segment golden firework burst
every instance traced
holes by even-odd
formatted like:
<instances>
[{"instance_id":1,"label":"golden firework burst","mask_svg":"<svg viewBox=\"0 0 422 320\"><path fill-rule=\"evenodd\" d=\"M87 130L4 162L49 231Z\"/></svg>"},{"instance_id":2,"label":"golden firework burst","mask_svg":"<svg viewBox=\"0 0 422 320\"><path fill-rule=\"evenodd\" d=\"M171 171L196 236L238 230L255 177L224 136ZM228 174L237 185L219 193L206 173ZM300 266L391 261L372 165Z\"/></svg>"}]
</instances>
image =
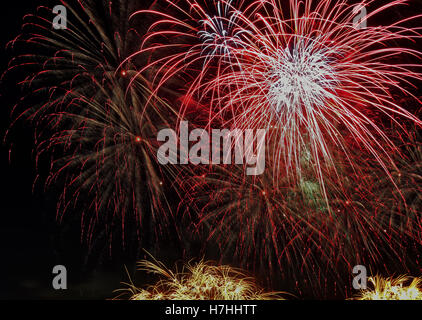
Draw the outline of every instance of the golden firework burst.
<instances>
[{"instance_id":1,"label":"golden firework burst","mask_svg":"<svg viewBox=\"0 0 422 320\"><path fill-rule=\"evenodd\" d=\"M244 271L228 266L221 266L215 265L211 262L186 263L181 271L174 272L170 270L161 262L154 260L154 262L143 260L138 263L139 270L159 275L161 279L157 283L146 288L147 289L138 288L131 283L124 283L129 287L118 291L123 292L120 296L130 294L130 300L285 300L282 296L284 292L266 292L256 284L255 279L247 275Z\"/></svg>"},{"instance_id":2,"label":"golden firework burst","mask_svg":"<svg viewBox=\"0 0 422 320\"><path fill-rule=\"evenodd\" d=\"M370 277L368 280L372 287L371 289L363 290L357 298L359 300L422 300L422 278L415 277L411 277L404 275L395 278L391 277L388 278L384 278L380 276Z\"/></svg>"}]
</instances>

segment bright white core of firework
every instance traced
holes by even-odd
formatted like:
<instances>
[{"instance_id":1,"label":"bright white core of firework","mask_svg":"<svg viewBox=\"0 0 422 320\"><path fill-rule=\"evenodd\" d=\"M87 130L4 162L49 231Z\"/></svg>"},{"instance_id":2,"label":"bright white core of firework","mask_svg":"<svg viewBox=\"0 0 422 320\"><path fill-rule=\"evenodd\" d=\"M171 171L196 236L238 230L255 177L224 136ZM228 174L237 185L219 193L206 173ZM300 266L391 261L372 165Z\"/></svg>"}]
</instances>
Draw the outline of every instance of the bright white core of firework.
<instances>
[{"instance_id":1,"label":"bright white core of firework","mask_svg":"<svg viewBox=\"0 0 422 320\"><path fill-rule=\"evenodd\" d=\"M329 49L317 50L313 44L306 45L300 42L291 49L289 48L277 50L276 55L271 57L270 70L267 75L268 99L271 105L276 112L294 111L297 112L302 108L309 108L322 107L333 96L332 91L337 83L335 71L332 66Z\"/></svg>"}]
</instances>

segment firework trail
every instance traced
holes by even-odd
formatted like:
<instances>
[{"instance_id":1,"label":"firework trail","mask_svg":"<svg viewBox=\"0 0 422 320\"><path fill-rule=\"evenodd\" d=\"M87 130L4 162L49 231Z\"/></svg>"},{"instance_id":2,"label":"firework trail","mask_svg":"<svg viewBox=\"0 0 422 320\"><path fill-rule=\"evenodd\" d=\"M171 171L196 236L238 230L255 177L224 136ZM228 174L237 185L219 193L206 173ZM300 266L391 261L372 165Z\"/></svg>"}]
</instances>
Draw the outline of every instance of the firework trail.
<instances>
[{"instance_id":1,"label":"firework trail","mask_svg":"<svg viewBox=\"0 0 422 320\"><path fill-rule=\"evenodd\" d=\"M22 71L26 77L21 83L25 91L29 91L27 99L40 103L21 112L18 108L27 104L25 99L18 104L17 119L28 119L33 122L36 129L37 160L47 156L51 158L50 172L46 182L47 186L64 185L57 208L57 218L61 221L67 212L81 212L82 235L92 244L98 234L105 234L109 240L121 233L122 242L131 235L124 228L136 226L137 239L145 238L141 231L146 229L151 238L166 231L172 216L172 211L164 194L166 181L176 174L172 167L158 167L156 159L156 136L160 127L169 127L174 113L168 104L159 99L152 99L148 82L140 76L133 80L129 88L130 77L135 72L132 65L128 64L122 70L122 61L129 55L134 44L140 40L136 30L128 26L128 16L134 10L132 1L103 2L81 1L74 5L62 2L73 16L69 21L67 30L54 30L51 26L51 8L40 7L37 14L25 17L22 34L9 44L16 52L23 52L10 62L9 73Z\"/></svg>"}]
</instances>

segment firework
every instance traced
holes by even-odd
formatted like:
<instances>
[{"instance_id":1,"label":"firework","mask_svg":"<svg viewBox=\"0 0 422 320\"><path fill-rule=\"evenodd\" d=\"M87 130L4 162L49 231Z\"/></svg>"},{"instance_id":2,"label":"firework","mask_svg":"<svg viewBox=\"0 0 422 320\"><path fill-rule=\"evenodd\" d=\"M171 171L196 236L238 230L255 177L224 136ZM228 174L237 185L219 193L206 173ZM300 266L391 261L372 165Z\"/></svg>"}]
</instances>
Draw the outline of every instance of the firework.
<instances>
[{"instance_id":1,"label":"firework","mask_svg":"<svg viewBox=\"0 0 422 320\"><path fill-rule=\"evenodd\" d=\"M167 229L172 212L166 199L164 182L177 174L170 167L160 168L156 161L156 143L157 125L166 125L161 113L169 110L163 102L159 110L160 101L155 102L155 109L146 110L143 99L149 91L140 83L131 88L131 94L127 95L124 88L120 87L118 83L111 82L105 87L97 86L102 98L88 99L84 96L74 97L73 108L53 116L54 125L62 129L40 145L41 152L62 149L66 155L53 162L50 177L47 181L50 185L64 179L65 188L60 199L58 211L60 218L80 200L84 202L90 200L90 205L82 209L82 225L86 227L85 233L89 236L95 234L94 229L99 222L105 223L106 229L113 230L113 226L121 226L123 238L126 225L134 225L140 228L137 232L140 239L139 231L143 228L153 230L156 237Z\"/></svg>"},{"instance_id":2,"label":"firework","mask_svg":"<svg viewBox=\"0 0 422 320\"><path fill-rule=\"evenodd\" d=\"M40 7L37 15L26 16L23 28L23 33L9 45L22 54L12 60L9 67L9 73L22 70L26 77L21 83L25 90L29 91L29 102L41 101L33 107L25 109L17 118L24 118L32 121L37 130L36 138L37 158L52 157L51 164L46 184L50 186L63 186L57 209L57 217L60 222L68 211L81 211L82 230L89 243L93 243L92 235L105 234L111 241L115 230L119 230L124 244L126 226L135 225L138 239L143 238L140 226L149 230L150 241L164 231L172 213L164 193L166 179L175 174L170 167L160 168L156 162L156 136L160 127L167 127L175 113L163 100L152 99L148 81L139 76L128 87L129 79L134 73L132 65L126 64L123 70L121 63L130 53L131 46L138 41L138 33L128 25L128 16L133 8L132 1L103 2L101 11L93 1L82 1L74 6L62 2L73 15L66 30L53 30L50 19L51 9ZM25 99L18 106L25 105Z\"/></svg>"},{"instance_id":3,"label":"firework","mask_svg":"<svg viewBox=\"0 0 422 320\"><path fill-rule=\"evenodd\" d=\"M273 182L273 170L267 169L262 176L246 177L241 166L230 166L217 168L210 172L204 169L185 183L186 219L194 222L193 234L208 238L208 242L216 243L223 257L233 257L245 268L255 270L265 270L270 284L274 274L284 281L290 281L301 291L312 290L313 296L323 296L336 289L348 296L351 292L350 274L353 266L359 264L376 267L390 273L397 268L408 271L411 266L420 263L409 256L412 246L420 246L421 219L420 214L420 179L418 162L408 163L397 171L392 171L395 184L385 175L384 170L376 161L362 167L350 166L350 162L336 163L338 176L327 175L324 181L326 194L309 166L305 166L301 180L292 188L289 177ZM364 156L356 152L357 159ZM419 150L418 143L413 150Z\"/></svg>"},{"instance_id":4,"label":"firework","mask_svg":"<svg viewBox=\"0 0 422 320\"><path fill-rule=\"evenodd\" d=\"M173 85L181 77L188 84L180 112L182 117L192 111L198 123L203 124L202 114L206 115L205 127L224 127L240 129L264 129L268 131L266 171L263 176L252 178L246 176L241 168L206 168L185 185L188 217L206 230L204 235L215 239L222 249L241 257L246 264L262 263L285 270L294 265L311 281L324 278L324 274L335 273L340 263L348 271L356 259L376 264L386 256L402 263L404 238L418 239L421 224L418 209L409 207L395 173L400 170L397 166L404 158L402 151L394 142L398 136L410 136L403 124L403 119L420 127L422 121L397 103L397 94L410 96L419 105L409 88L412 80L422 80L418 64L422 52L398 44L408 44L420 38L419 29L406 27L407 23L420 17L411 17L383 26L372 26L371 21L378 15L405 4L405 0L394 1L377 7L365 17L368 27L359 29L355 23L356 6L344 1L301 1L291 0L284 3L277 1L256 1L248 4L231 1L214 3L213 9L201 2L181 1L169 5L169 11L157 10L148 11L162 18L152 24L140 53L152 52L151 60L139 73L151 68L157 71L151 81L159 88ZM221 26L208 33L205 28L219 23L234 27L223 35L230 35L230 41L221 35ZM360 7L377 6L377 1L361 1ZM219 14L214 17L207 13L214 9ZM408 191L417 193L417 187L411 186ZM388 125L395 123L395 130L389 130ZM191 216L192 211L199 212L199 217ZM295 269L293 278L298 276Z\"/></svg>"},{"instance_id":5,"label":"firework","mask_svg":"<svg viewBox=\"0 0 422 320\"><path fill-rule=\"evenodd\" d=\"M363 290L357 299L360 300L422 300L422 286L421 288L422 279L415 277L402 276L395 278L392 277L388 278L384 278L380 276L376 276L374 277L370 277L368 280L372 288L371 289Z\"/></svg>"},{"instance_id":6,"label":"firework","mask_svg":"<svg viewBox=\"0 0 422 320\"><path fill-rule=\"evenodd\" d=\"M288 11L277 1L257 1L248 6L231 2L216 2L218 17L205 14L209 8L196 2L182 1L174 5L181 12L203 14L199 17L191 14L184 20L154 10L154 14L164 17L152 25L150 34L143 43L144 48L153 38L158 44L147 46L144 50L155 51L159 48L180 49L179 53L169 54L164 53L144 68L160 65L153 82L159 87L182 73L189 74L186 109L193 96L206 110L210 128L219 118L218 124L243 129L266 129L271 131L272 138L278 141L270 155L274 159L273 164L280 174L289 175L293 172L297 180L301 179L302 165L301 158L307 155L314 164L316 177L323 183L323 166L335 172L332 148L344 150L344 157L351 157L350 144L357 144L387 169L385 162L393 163L390 154L400 152L383 130L382 119L386 117L396 121L399 116L421 125L421 121L395 102L392 91L411 95L404 85L415 79L421 80L421 74L416 71L417 63L396 63L394 58L404 56L420 58L421 53L410 48L394 46L394 42L419 38L418 29L405 27L406 22L419 17L412 17L384 26L371 26L361 29L355 29L353 6L344 1L337 2L330 0L319 2L290 0ZM369 20L374 16L394 7L405 4L406 0L398 0L377 8L364 19ZM233 32L216 32L222 28L215 27L213 32L206 32L206 26L219 24L215 20L233 26ZM158 37L174 35L175 39L169 45L160 43ZM361 1L360 5L364 7L374 2ZM172 30L174 26L182 28L185 32ZM214 68L210 68L212 60L217 60ZM188 5L188 9L181 10L182 4ZM202 66L193 71L197 62ZM182 107L181 114L188 112Z\"/></svg>"},{"instance_id":7,"label":"firework","mask_svg":"<svg viewBox=\"0 0 422 320\"><path fill-rule=\"evenodd\" d=\"M169 7L138 11L133 15L150 14L157 16L142 44L142 49L133 56L150 53L149 63L138 70L138 74L154 71L151 80L157 93L164 88L178 86L184 93L179 113L181 119L192 113L195 123L209 127L225 127L241 129L267 129L271 143L268 154L273 160L275 184L280 176L290 176L294 185L303 178L304 159L311 164L325 195L324 173L337 175L333 149L342 150L344 159L357 159L352 155L356 148L364 149L373 159L377 160L391 178L387 167L395 167L391 155L401 152L384 129L385 120L405 119L420 125L421 121L396 102L393 92L412 95L407 88L412 80L420 80L419 65L412 58L420 59L422 53L411 48L396 46L397 42L408 43L420 38L419 29L406 27L406 23L420 16L410 17L386 26L369 26L358 30L355 23L356 6L344 1L325 0L321 2L289 0L284 7L279 1L257 1L248 3L241 1L217 1L209 4L198 1L165 2ZM376 8L364 20L371 21L375 16L395 7L406 4L406 0L398 0ZM376 1L361 1L360 7L375 5ZM397 57L408 59L410 63L397 63Z\"/></svg>"},{"instance_id":8,"label":"firework","mask_svg":"<svg viewBox=\"0 0 422 320\"><path fill-rule=\"evenodd\" d=\"M174 272L168 269L160 262L152 262L145 260L138 263L140 270L159 275L162 279L155 284L145 289L139 289L132 285L128 285L131 288L123 290L131 294L130 300L284 300L281 295L283 293L270 292L266 292L256 285L256 281L241 270L233 268L229 266L217 266L209 262L202 261L198 263L185 265L181 272Z\"/></svg>"}]
</instances>

